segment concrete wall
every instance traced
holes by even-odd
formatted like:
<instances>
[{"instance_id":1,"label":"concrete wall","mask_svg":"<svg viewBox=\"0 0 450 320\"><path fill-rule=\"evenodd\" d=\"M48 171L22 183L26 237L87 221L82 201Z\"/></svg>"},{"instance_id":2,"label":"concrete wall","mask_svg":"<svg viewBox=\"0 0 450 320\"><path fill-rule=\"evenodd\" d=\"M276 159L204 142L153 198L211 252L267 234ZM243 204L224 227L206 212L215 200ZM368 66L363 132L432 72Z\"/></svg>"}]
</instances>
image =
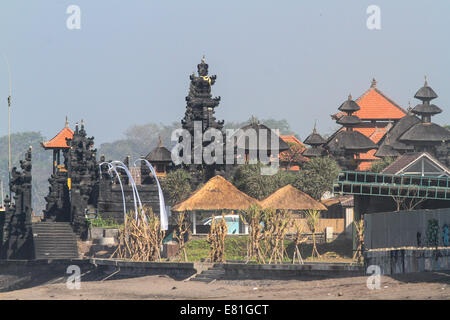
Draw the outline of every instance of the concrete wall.
<instances>
[{"instance_id":1,"label":"concrete wall","mask_svg":"<svg viewBox=\"0 0 450 320\"><path fill-rule=\"evenodd\" d=\"M421 249L379 250L367 251L364 254L365 268L371 265L375 265L379 266L381 270L381 274L394 274L409 273L429 271L439 271L450 270L450 249L434 249L425 248Z\"/></svg>"},{"instance_id":2,"label":"concrete wall","mask_svg":"<svg viewBox=\"0 0 450 320\"><path fill-rule=\"evenodd\" d=\"M330 278L360 276L364 275L364 269L359 266L340 263L333 264L329 263L306 263L302 265L294 264L240 264L224 264L222 265L225 272L224 279L299 279L310 280Z\"/></svg>"},{"instance_id":3,"label":"concrete wall","mask_svg":"<svg viewBox=\"0 0 450 320\"><path fill-rule=\"evenodd\" d=\"M431 219L437 219L439 222L439 245L444 245L443 240L443 229L444 224L450 225L450 208L438 209L429 210L423 209L411 211L388 212L367 214L364 215L364 244L366 249L389 248L395 248L413 246L427 246L426 232L428 227L428 221ZM421 244L418 243L418 233L420 233Z\"/></svg>"},{"instance_id":4,"label":"concrete wall","mask_svg":"<svg viewBox=\"0 0 450 320\"><path fill-rule=\"evenodd\" d=\"M14 290L39 285L58 278L68 277L67 268L72 265L79 266L82 274L95 268L88 260L72 259L62 259L58 260L0 260L0 292Z\"/></svg>"}]
</instances>

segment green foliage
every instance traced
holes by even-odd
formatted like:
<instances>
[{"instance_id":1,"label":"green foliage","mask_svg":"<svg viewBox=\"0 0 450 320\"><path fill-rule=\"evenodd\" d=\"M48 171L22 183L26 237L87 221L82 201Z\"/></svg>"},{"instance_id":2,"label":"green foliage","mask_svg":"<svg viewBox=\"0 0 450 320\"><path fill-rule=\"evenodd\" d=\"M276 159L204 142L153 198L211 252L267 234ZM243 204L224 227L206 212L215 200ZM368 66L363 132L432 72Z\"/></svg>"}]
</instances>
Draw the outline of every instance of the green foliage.
<instances>
[{"instance_id":1,"label":"green foliage","mask_svg":"<svg viewBox=\"0 0 450 320\"><path fill-rule=\"evenodd\" d=\"M178 169L168 173L165 177L161 179L161 186L163 191L167 198L166 200L172 205L176 204L188 198L191 193L191 182L192 178L189 172L183 169Z\"/></svg>"},{"instance_id":2,"label":"green foliage","mask_svg":"<svg viewBox=\"0 0 450 320\"><path fill-rule=\"evenodd\" d=\"M295 176L293 186L306 193L315 199L320 200L323 194L328 191L332 191L333 183L337 178L338 174L341 170L338 165L333 159L326 157L319 157L317 158L313 158L308 162L304 166Z\"/></svg>"},{"instance_id":3,"label":"green foliage","mask_svg":"<svg viewBox=\"0 0 450 320\"><path fill-rule=\"evenodd\" d=\"M428 246L433 247L437 247L439 244L439 223L437 219L429 219L427 228L426 233L427 240Z\"/></svg>"},{"instance_id":4,"label":"green foliage","mask_svg":"<svg viewBox=\"0 0 450 320\"><path fill-rule=\"evenodd\" d=\"M337 262L336 261L348 263L352 261L352 246L350 241L340 241L336 240L328 243L318 243L317 248L322 252L321 261ZM247 235L243 236L230 236L225 238L225 254L228 261L245 261L247 253L248 239ZM189 262L200 261L209 257L210 246L205 239L193 239L186 243L186 248L188 260ZM305 261L313 261L317 259L311 256L313 244L311 243L305 243L300 247L301 255ZM285 239L284 246L287 252L284 261L290 261L292 257L295 244L292 240ZM255 257L249 263L256 263ZM263 243L261 248L265 250Z\"/></svg>"},{"instance_id":5,"label":"green foliage","mask_svg":"<svg viewBox=\"0 0 450 320\"><path fill-rule=\"evenodd\" d=\"M369 171L377 173L379 173L393 162L396 159L393 157L386 157L379 160L373 162L371 167Z\"/></svg>"},{"instance_id":6,"label":"green foliage","mask_svg":"<svg viewBox=\"0 0 450 320\"><path fill-rule=\"evenodd\" d=\"M116 222L112 219L103 219L99 214L97 218L91 219L88 220L89 226L90 227L110 228L120 228L124 225L121 225Z\"/></svg>"},{"instance_id":7,"label":"green foliage","mask_svg":"<svg viewBox=\"0 0 450 320\"><path fill-rule=\"evenodd\" d=\"M261 175L261 168L264 166L260 163L255 164L245 164L238 167L233 178L233 184L240 190L254 198L260 200L266 197L280 188L294 181L294 176L292 173L280 170L275 175Z\"/></svg>"}]
</instances>

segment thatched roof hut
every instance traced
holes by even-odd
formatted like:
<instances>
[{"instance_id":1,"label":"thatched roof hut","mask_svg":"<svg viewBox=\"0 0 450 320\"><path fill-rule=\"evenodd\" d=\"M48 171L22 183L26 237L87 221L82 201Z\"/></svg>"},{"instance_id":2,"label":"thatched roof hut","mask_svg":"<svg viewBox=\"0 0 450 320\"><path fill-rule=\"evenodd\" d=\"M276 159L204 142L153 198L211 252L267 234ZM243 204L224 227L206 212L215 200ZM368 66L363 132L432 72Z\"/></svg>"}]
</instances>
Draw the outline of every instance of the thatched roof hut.
<instances>
[{"instance_id":1,"label":"thatched roof hut","mask_svg":"<svg viewBox=\"0 0 450 320\"><path fill-rule=\"evenodd\" d=\"M325 206L308 195L289 184L279 189L260 202L263 208L267 208L291 210L295 211L312 209L315 210L328 210Z\"/></svg>"},{"instance_id":2,"label":"thatched roof hut","mask_svg":"<svg viewBox=\"0 0 450 320\"><path fill-rule=\"evenodd\" d=\"M258 201L239 190L231 183L221 176L216 176L212 178L198 190L191 194L189 198L182 202L174 206L171 210L175 212L190 211L207 211L238 210L246 210L250 205L259 203Z\"/></svg>"}]
</instances>

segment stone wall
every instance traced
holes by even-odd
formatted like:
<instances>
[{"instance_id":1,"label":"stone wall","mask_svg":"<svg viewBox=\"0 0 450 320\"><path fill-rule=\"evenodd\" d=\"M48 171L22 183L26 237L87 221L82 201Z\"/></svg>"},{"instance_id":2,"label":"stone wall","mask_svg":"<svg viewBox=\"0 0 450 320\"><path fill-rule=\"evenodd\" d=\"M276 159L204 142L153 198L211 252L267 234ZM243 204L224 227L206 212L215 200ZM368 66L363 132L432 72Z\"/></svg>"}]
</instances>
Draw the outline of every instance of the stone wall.
<instances>
[{"instance_id":1,"label":"stone wall","mask_svg":"<svg viewBox=\"0 0 450 320\"><path fill-rule=\"evenodd\" d=\"M103 219L107 219L111 218L120 223L123 223L123 200L120 185L107 183L101 183L100 186L97 208L97 212ZM156 184L152 184L148 185L139 185L137 186L140 198L144 206L150 206L153 208L153 212L159 214L159 204L158 189ZM124 186L124 192L127 212L133 210L134 212L134 201L132 188L129 184Z\"/></svg>"}]
</instances>

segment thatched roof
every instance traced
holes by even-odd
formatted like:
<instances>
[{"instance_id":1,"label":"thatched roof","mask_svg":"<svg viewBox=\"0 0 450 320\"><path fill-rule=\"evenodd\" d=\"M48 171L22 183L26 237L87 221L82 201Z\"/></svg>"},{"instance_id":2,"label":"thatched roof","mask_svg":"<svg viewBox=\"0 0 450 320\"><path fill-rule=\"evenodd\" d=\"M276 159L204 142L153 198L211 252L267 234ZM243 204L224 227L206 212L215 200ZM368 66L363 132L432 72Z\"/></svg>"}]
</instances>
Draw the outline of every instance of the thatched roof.
<instances>
[{"instance_id":1,"label":"thatched roof","mask_svg":"<svg viewBox=\"0 0 450 320\"><path fill-rule=\"evenodd\" d=\"M231 183L221 176L216 176L212 178L198 190L191 194L191 196L186 200L174 206L171 210L176 212L187 211L193 211L238 210L246 210L250 205L259 203L257 200L240 191Z\"/></svg>"},{"instance_id":2,"label":"thatched roof","mask_svg":"<svg viewBox=\"0 0 450 320\"><path fill-rule=\"evenodd\" d=\"M260 202L263 208L283 209L288 210L306 210L310 209L319 210L328 210L323 204L318 201L314 200L313 198L289 184L285 187L281 188Z\"/></svg>"}]
</instances>

